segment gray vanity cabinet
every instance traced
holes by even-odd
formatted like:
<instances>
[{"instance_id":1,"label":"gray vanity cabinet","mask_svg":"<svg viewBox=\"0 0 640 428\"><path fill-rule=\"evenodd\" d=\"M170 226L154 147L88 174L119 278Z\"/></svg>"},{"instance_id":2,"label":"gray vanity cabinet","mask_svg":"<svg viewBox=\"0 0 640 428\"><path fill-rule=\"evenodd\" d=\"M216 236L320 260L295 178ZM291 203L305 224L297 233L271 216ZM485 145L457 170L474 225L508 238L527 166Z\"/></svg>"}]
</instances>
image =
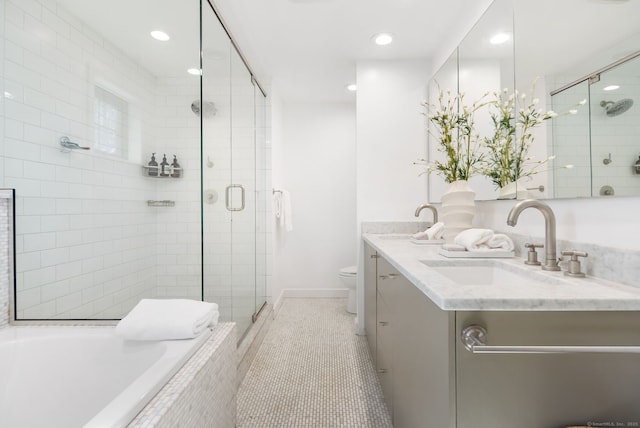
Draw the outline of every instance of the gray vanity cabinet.
<instances>
[{"instance_id":1,"label":"gray vanity cabinet","mask_svg":"<svg viewBox=\"0 0 640 428\"><path fill-rule=\"evenodd\" d=\"M572 348L569 353L538 353L538 346L553 347L637 347L640 343L640 311L443 311L382 257L368 258L365 286L366 332L376 363L384 395L391 411L395 428L494 428L498 427L551 428L576 425L640 427L640 353L603 353L581 353ZM509 353L487 354L471 353L461 339L461 332L468 326L480 326L486 330L486 345L507 347L498 349ZM376 254L366 244L370 256Z\"/></svg>"},{"instance_id":2,"label":"gray vanity cabinet","mask_svg":"<svg viewBox=\"0 0 640 428\"><path fill-rule=\"evenodd\" d=\"M640 342L640 313L634 311L626 312L557 312L507 311L456 312L456 333L471 325L480 325L487 330L487 345L515 347L515 352L508 354L473 354L464 347L461 340L457 340L456 362L457 392L457 428L514 427L532 428L545 427L586 426L640 427L640 354L617 354L574 353L550 354L531 353L519 347L544 346L637 346Z\"/></svg>"},{"instance_id":3,"label":"gray vanity cabinet","mask_svg":"<svg viewBox=\"0 0 640 428\"><path fill-rule=\"evenodd\" d=\"M448 332L454 325L453 314L440 310L412 284L382 257L375 259L377 275L375 282L365 282L366 293L377 290L376 309L377 325L371 330L370 323L364 322L370 347L375 346L376 366L383 391L395 428L454 427L451 421L455 419L452 396L454 392L453 383L454 344Z\"/></svg>"},{"instance_id":4,"label":"gray vanity cabinet","mask_svg":"<svg viewBox=\"0 0 640 428\"><path fill-rule=\"evenodd\" d=\"M364 282L365 286L364 295L364 322L367 340L369 347L370 353L373 359L374 367L376 364L376 357L377 305L377 290L375 285L377 276L377 261L378 256L376 251L369 245L365 245L364 254Z\"/></svg>"}]
</instances>

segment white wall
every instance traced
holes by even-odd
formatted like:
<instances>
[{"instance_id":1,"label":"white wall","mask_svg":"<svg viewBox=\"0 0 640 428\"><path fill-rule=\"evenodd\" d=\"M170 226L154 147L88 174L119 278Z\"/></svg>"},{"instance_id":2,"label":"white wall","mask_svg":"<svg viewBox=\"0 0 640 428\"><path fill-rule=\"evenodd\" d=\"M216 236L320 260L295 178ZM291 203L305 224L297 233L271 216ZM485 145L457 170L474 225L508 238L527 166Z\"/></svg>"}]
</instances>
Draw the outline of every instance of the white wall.
<instances>
[{"instance_id":1,"label":"white wall","mask_svg":"<svg viewBox=\"0 0 640 428\"><path fill-rule=\"evenodd\" d=\"M598 245L622 249L640 250L640 223L637 218L640 210L640 197L626 197L621 198L562 199L545 201L554 211L557 223L557 239ZM507 214L516 201L488 201L477 203L477 214L474 220L474 225L481 227L486 227L507 233L514 233L528 235L539 239L541 243L544 236L544 220L540 212L534 209L525 210L521 215L516 226L512 228L506 225Z\"/></svg>"},{"instance_id":2,"label":"white wall","mask_svg":"<svg viewBox=\"0 0 640 428\"><path fill-rule=\"evenodd\" d=\"M285 289L297 290L298 295L327 295L332 290L344 288L337 277L339 268L356 264L356 173L355 112L353 104L333 104L303 103L281 104L277 99L272 102L273 133L272 138L273 164L273 188L287 190L291 193L293 230L288 232L277 224L274 227L274 277L270 292L273 300L277 301Z\"/></svg>"},{"instance_id":3,"label":"white wall","mask_svg":"<svg viewBox=\"0 0 640 428\"><path fill-rule=\"evenodd\" d=\"M357 63L357 193L358 225L363 221L392 221L415 220L414 211L419 204L427 202L427 186L426 175L418 176L422 169L412 163L426 156L426 121L421 104L426 98L426 86L428 78L429 62L417 60L408 61L362 61Z\"/></svg>"}]
</instances>

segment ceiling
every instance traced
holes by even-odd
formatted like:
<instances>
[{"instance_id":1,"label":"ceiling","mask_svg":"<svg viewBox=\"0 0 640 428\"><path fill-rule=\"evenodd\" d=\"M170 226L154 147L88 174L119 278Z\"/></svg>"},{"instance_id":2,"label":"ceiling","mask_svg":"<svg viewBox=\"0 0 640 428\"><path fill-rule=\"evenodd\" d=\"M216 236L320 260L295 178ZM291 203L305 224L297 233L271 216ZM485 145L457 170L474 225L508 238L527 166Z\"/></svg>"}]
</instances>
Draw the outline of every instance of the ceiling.
<instances>
[{"instance_id":1,"label":"ceiling","mask_svg":"<svg viewBox=\"0 0 640 428\"><path fill-rule=\"evenodd\" d=\"M355 95L346 91L345 86L356 79L356 60L419 59L431 60L451 38L457 36L455 27L473 21L492 0L329 0L213 0L258 78L277 89L279 94L286 100L309 101L354 101ZM371 40L372 35L386 31L394 35L394 42L387 46L377 46Z\"/></svg>"},{"instance_id":2,"label":"ceiling","mask_svg":"<svg viewBox=\"0 0 640 428\"><path fill-rule=\"evenodd\" d=\"M320 0L211 0L214 4L261 84L269 91L275 90L284 101L324 102L355 102L355 95L346 90L346 85L355 82L357 61L380 60L425 59L436 65L440 59L444 60L492 0ZM80 25L102 36L156 76L185 76L187 68L199 66L199 0L57 0L60 4L79 19ZM595 49L615 43L621 48L620 37L637 31L640 0L625 1L619 0L553 0L535 1L525 0L518 3L523 21L516 23L516 28L530 27L530 37L523 37L523 30L518 35L519 51L528 52L520 58L561 67L577 58L586 58ZM207 14L203 23L205 36L204 59L220 59L231 50L224 32L215 26L214 14ZM376 46L370 38L381 31L394 34L394 42L387 46ZM170 34L171 41L157 42L149 37L149 31L160 28ZM553 55L551 47L561 46L572 39L574 43L570 49L559 49Z\"/></svg>"},{"instance_id":3,"label":"ceiling","mask_svg":"<svg viewBox=\"0 0 640 428\"><path fill-rule=\"evenodd\" d=\"M490 0L333 0L212 0L259 81L268 89L276 87L283 100L355 102L355 95L346 91L346 85L355 81L356 61L371 59L431 59L451 35L451 27L462 20L472 21ZM57 0L61 5L82 21L85 25L104 37L155 75L183 76L187 68L197 66L199 41L198 0L111 0L107 1ZM391 32L395 39L391 45L382 47L372 43L371 36L381 32ZM169 42L159 43L148 36L150 30L161 28L172 36ZM216 36L212 30L207 37Z\"/></svg>"}]
</instances>

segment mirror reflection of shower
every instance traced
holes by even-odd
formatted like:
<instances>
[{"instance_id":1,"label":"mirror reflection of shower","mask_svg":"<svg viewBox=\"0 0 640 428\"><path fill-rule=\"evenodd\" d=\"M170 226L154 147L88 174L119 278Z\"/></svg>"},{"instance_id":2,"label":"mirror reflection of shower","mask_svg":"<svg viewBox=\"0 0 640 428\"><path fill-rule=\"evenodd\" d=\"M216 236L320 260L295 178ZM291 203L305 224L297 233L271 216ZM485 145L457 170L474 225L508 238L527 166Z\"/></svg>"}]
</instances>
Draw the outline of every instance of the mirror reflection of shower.
<instances>
[{"instance_id":1,"label":"mirror reflection of shower","mask_svg":"<svg viewBox=\"0 0 640 428\"><path fill-rule=\"evenodd\" d=\"M600 106L604 108L607 116L612 117L620 115L624 113L630 109L633 105L633 100L629 98L625 98L615 102L613 101L606 101L604 100L600 102Z\"/></svg>"},{"instance_id":2,"label":"mirror reflection of shower","mask_svg":"<svg viewBox=\"0 0 640 428\"><path fill-rule=\"evenodd\" d=\"M558 117L552 122L553 142L556 165L568 162L576 164L577 168L572 171L554 171L554 197L581 196L640 196L640 168L638 168L638 147L637 129L640 111L633 105L640 95L640 50L585 76L585 77L551 92L552 107L555 111L559 111L576 100L584 97L590 100L590 108L570 117Z\"/></svg>"}]
</instances>

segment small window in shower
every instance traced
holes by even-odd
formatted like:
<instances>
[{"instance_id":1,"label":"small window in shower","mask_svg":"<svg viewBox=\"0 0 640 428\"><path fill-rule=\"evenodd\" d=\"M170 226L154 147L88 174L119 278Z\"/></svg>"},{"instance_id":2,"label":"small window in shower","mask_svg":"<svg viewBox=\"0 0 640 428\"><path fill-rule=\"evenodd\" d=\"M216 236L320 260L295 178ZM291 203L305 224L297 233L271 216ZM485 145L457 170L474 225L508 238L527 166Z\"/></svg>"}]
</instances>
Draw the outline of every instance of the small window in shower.
<instances>
[{"instance_id":1,"label":"small window in shower","mask_svg":"<svg viewBox=\"0 0 640 428\"><path fill-rule=\"evenodd\" d=\"M96 85L95 90L94 129L94 149L103 153L122 158L127 158L127 132L128 102L122 98L109 91Z\"/></svg>"}]
</instances>

